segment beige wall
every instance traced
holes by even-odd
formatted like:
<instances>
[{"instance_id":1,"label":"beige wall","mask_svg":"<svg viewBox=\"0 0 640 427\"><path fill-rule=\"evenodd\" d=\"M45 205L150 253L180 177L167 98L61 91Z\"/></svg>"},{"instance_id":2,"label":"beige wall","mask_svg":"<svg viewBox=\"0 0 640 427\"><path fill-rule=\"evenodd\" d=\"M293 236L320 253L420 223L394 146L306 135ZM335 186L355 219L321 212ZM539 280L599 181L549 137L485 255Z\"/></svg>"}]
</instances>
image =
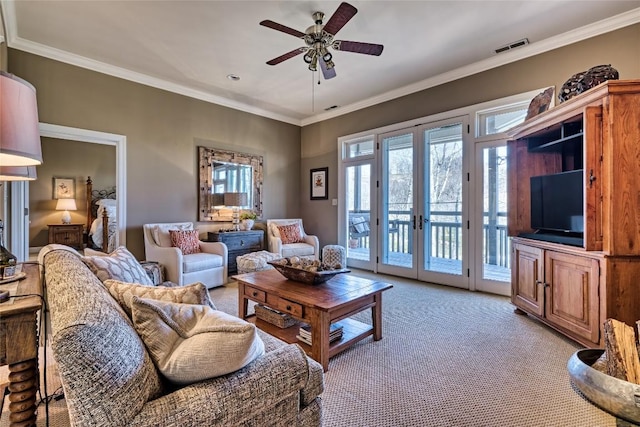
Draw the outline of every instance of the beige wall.
<instances>
[{"instance_id":1,"label":"beige wall","mask_svg":"<svg viewBox=\"0 0 640 427\"><path fill-rule=\"evenodd\" d=\"M619 71L621 79L640 79L640 24L626 28L462 79L335 118L303 127L302 131L301 192L301 214L305 222L305 228L318 233L321 245L331 244L337 242L337 207L331 205L331 198L338 198L337 178L338 174L337 141L338 137L430 115L545 87L555 86L557 92L564 82L574 74L599 64L610 64ZM309 169L329 166L329 200L309 201Z\"/></svg>"},{"instance_id":2,"label":"beige wall","mask_svg":"<svg viewBox=\"0 0 640 427\"><path fill-rule=\"evenodd\" d=\"M43 164L37 167L38 180L29 183L30 233L29 247L40 247L46 245L48 241L48 224L60 224L62 213L55 210L57 201L53 199L53 177L66 177L75 179L75 200L78 211L70 211L72 223L86 224L86 181L88 176L92 177L93 189L98 190L108 188L116 185L116 159L114 146L48 138L42 138L42 144Z\"/></svg>"},{"instance_id":3,"label":"beige wall","mask_svg":"<svg viewBox=\"0 0 640 427\"><path fill-rule=\"evenodd\" d=\"M9 49L9 70L34 85L37 89L39 117L42 122L125 135L127 139L126 159L127 163L127 245L139 259L144 258L142 224L152 222L196 221L198 185L196 140L206 140L209 147L226 148L264 156L264 218L297 217L299 213L298 195L300 190L300 127L193 99L117 78L90 71L16 50ZM198 225L203 231L211 225L207 223Z\"/></svg>"}]
</instances>

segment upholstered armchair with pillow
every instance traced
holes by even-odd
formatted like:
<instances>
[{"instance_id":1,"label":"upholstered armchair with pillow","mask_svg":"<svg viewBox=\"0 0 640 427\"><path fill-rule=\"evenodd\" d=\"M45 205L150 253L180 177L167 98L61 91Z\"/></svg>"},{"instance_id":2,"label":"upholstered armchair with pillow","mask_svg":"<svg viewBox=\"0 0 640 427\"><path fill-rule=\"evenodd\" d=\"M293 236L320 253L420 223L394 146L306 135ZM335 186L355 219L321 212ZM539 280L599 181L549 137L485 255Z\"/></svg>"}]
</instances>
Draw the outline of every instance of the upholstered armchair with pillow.
<instances>
[{"instance_id":1,"label":"upholstered armchair with pillow","mask_svg":"<svg viewBox=\"0 0 640 427\"><path fill-rule=\"evenodd\" d=\"M319 259L319 242L317 237L313 235L308 235L305 233L301 219L273 219L267 221L267 230L269 251L278 254L283 257L302 256L315 259Z\"/></svg>"},{"instance_id":2,"label":"upholstered armchair with pillow","mask_svg":"<svg viewBox=\"0 0 640 427\"><path fill-rule=\"evenodd\" d=\"M147 224L143 225L146 261L155 261L163 265L165 269L166 279L181 286L197 282L202 282L209 288L226 284L228 273L227 267L228 253L226 244L218 242L203 242L199 240L198 231L193 229L193 223L189 222L182 223L167 223Z\"/></svg>"}]
</instances>

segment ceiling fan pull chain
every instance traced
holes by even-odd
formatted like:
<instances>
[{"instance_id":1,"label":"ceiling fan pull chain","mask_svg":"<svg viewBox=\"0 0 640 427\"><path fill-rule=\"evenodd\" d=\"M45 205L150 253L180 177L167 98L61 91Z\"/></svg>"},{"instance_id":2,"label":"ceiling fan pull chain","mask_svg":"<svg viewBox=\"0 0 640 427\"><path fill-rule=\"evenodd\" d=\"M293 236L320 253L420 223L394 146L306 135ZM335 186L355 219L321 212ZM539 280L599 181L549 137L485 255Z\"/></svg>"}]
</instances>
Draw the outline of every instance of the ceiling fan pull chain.
<instances>
[{"instance_id":1,"label":"ceiling fan pull chain","mask_svg":"<svg viewBox=\"0 0 640 427\"><path fill-rule=\"evenodd\" d=\"M312 112L315 112L315 90L314 81L315 77L313 71L311 77L312 95L312 101L311 99L312 105Z\"/></svg>"}]
</instances>

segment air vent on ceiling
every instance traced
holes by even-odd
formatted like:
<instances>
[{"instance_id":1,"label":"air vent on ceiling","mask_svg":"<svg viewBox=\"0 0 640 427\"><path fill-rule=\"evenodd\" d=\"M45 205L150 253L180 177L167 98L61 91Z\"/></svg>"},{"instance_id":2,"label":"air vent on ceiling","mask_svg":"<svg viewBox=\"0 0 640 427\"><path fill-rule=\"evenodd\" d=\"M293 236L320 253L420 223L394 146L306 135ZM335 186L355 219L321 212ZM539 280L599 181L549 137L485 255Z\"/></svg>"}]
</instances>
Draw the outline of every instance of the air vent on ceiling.
<instances>
[{"instance_id":1,"label":"air vent on ceiling","mask_svg":"<svg viewBox=\"0 0 640 427\"><path fill-rule=\"evenodd\" d=\"M329 107L328 107L323 110L328 111L338 108L338 105L334 105Z\"/></svg>"},{"instance_id":2,"label":"air vent on ceiling","mask_svg":"<svg viewBox=\"0 0 640 427\"><path fill-rule=\"evenodd\" d=\"M495 53L500 53L520 47L529 44L529 42L528 38L525 38L509 44L495 49Z\"/></svg>"}]
</instances>

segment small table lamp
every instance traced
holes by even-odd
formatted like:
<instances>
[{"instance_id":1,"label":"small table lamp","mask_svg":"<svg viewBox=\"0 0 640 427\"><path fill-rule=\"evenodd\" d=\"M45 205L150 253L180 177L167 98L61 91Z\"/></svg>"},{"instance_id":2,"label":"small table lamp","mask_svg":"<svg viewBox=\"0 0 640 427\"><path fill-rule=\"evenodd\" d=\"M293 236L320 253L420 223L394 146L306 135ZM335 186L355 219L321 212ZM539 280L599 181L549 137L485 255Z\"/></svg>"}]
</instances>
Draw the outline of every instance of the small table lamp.
<instances>
[{"instance_id":1,"label":"small table lamp","mask_svg":"<svg viewBox=\"0 0 640 427\"><path fill-rule=\"evenodd\" d=\"M75 199L59 199L56 206L56 210L64 210L63 214L61 219L63 224L71 224L71 216L68 210L73 210L73 211L77 210Z\"/></svg>"},{"instance_id":2,"label":"small table lamp","mask_svg":"<svg viewBox=\"0 0 640 427\"><path fill-rule=\"evenodd\" d=\"M228 193L224 193L224 205L233 208L233 222L232 220L234 230L237 231L239 230L239 207L243 207L247 205L248 201L247 193L231 192Z\"/></svg>"}]
</instances>

